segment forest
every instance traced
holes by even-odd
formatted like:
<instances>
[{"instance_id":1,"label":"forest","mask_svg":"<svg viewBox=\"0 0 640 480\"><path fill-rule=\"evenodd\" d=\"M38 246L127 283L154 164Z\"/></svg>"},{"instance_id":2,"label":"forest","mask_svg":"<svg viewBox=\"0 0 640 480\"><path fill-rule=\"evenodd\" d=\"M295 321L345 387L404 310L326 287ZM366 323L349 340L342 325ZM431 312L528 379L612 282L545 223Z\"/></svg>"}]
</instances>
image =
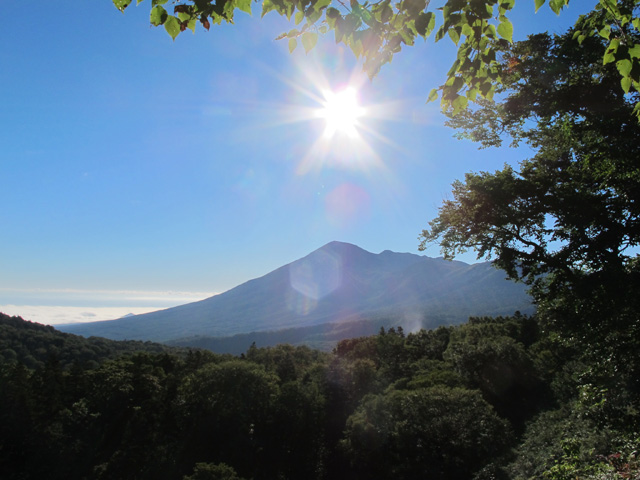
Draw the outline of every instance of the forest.
<instances>
[{"instance_id":1,"label":"forest","mask_svg":"<svg viewBox=\"0 0 640 480\"><path fill-rule=\"evenodd\" d=\"M638 435L640 377L638 355L632 353L622 365L595 360L592 353L564 340L540 319L516 314L508 318L470 318L467 324L408 333L393 328L373 336L341 340L331 353L287 345L265 348L252 347L241 356L221 355L204 350L172 349L149 343L84 339L14 317L0 316L0 352L0 476L4 479L353 479L422 478L445 479L571 479L638 478L640 467L636 456L640 443Z\"/></svg>"}]
</instances>

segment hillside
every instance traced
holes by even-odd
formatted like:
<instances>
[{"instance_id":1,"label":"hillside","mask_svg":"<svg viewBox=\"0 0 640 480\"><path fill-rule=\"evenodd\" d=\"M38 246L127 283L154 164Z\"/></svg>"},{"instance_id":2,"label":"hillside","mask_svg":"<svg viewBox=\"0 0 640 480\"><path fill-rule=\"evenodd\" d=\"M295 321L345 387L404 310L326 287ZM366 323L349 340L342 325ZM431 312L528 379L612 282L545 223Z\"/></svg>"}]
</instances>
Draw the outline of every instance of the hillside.
<instances>
[{"instance_id":1,"label":"hillside","mask_svg":"<svg viewBox=\"0 0 640 480\"><path fill-rule=\"evenodd\" d=\"M432 319L445 316L451 320L447 323L461 323L472 315L496 315L511 314L516 311L531 313L533 308L523 285L506 280L503 273L493 268L490 263L470 264L416 255L386 251L376 255L348 243L332 242L306 256L256 279L251 280L226 292L201 301L129 318L102 322L59 326L60 330L85 336L100 336L113 339L132 339L165 342L198 336L215 337L229 337L234 335L360 321L389 314L394 317L392 322L410 330L435 326Z\"/></svg>"}]
</instances>

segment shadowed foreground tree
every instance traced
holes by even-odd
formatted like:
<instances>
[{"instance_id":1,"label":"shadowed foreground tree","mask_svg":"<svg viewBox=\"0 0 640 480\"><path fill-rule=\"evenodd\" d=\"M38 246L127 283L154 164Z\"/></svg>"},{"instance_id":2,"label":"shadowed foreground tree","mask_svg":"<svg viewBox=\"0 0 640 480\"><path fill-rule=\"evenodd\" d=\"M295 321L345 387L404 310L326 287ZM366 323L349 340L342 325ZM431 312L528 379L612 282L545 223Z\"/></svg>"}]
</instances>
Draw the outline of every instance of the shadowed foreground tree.
<instances>
[{"instance_id":1,"label":"shadowed foreground tree","mask_svg":"<svg viewBox=\"0 0 640 480\"><path fill-rule=\"evenodd\" d=\"M640 242L640 129L631 116L639 92L625 93L619 84L615 66L602 64L598 52L603 40L589 38L580 45L572 41L573 31L561 36L538 35L517 44L503 54L504 100L498 103L484 102L480 108L454 117L450 123L462 131L461 136L480 142L483 147L499 145L505 133L516 143L524 141L536 150L535 156L520 163L519 169L508 166L497 172L468 173L463 181L453 183L453 199L443 202L438 215L422 233L420 248L424 249L429 243L439 242L447 259L470 248L476 250L479 258L491 259L512 278L522 280L531 285L538 307L566 329L605 335L613 324L637 330L637 288L640 283L640 265L634 249Z\"/></svg>"},{"instance_id":2,"label":"shadowed foreground tree","mask_svg":"<svg viewBox=\"0 0 640 480\"><path fill-rule=\"evenodd\" d=\"M496 172L471 173L453 184L453 198L444 202L435 218L420 236L422 250L431 242L439 242L447 259L470 248L478 252L478 258L491 259L512 278L528 282L538 308L538 315L546 332L556 332L553 349L572 348L579 358L565 377L564 389L577 399L570 416L593 421L599 430L615 429L617 437L636 437L640 424L640 295L640 258L637 253L640 240L640 128L631 115L639 95L635 89L626 93L618 81L618 66L603 63L599 53L603 40L589 37L580 44L573 41L573 30L562 36L537 35L506 50L502 57L504 85L500 102L484 102L477 108L453 117L449 124L460 129L460 136L480 142L483 147L499 145L506 135L515 143L526 142L536 151L535 156L520 163L519 168L507 166ZM562 446L575 445L588 450L580 438L568 436L561 441ZM581 463L568 453L558 464L573 468ZM559 475L559 466L549 478L577 478ZM469 357L471 350L465 347L462 358Z\"/></svg>"},{"instance_id":3,"label":"shadowed foreground tree","mask_svg":"<svg viewBox=\"0 0 640 480\"><path fill-rule=\"evenodd\" d=\"M372 395L364 399L361 405L348 420L343 445L359 478L366 479L374 478L383 479L401 478L406 479L430 478L435 479L470 478L503 452L510 442L510 433L507 422L499 418L488 403L483 400L480 392L439 386L426 389L391 391L381 395Z\"/></svg>"}]
</instances>

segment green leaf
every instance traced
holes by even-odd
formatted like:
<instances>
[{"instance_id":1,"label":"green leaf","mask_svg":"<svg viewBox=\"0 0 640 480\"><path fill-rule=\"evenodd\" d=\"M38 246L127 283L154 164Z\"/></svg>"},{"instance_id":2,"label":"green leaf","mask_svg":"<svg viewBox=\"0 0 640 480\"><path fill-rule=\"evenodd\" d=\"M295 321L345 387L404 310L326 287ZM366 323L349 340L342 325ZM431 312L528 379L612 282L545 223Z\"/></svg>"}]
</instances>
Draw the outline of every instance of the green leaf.
<instances>
[{"instance_id":1,"label":"green leaf","mask_svg":"<svg viewBox=\"0 0 640 480\"><path fill-rule=\"evenodd\" d=\"M513 25L509 20L505 18L497 27L497 33L503 38L507 40L512 44L513 30Z\"/></svg>"},{"instance_id":2,"label":"green leaf","mask_svg":"<svg viewBox=\"0 0 640 480\"><path fill-rule=\"evenodd\" d=\"M636 44L632 46L634 47L629 48L628 51L630 58L640 58L640 44Z\"/></svg>"},{"instance_id":3,"label":"green leaf","mask_svg":"<svg viewBox=\"0 0 640 480\"><path fill-rule=\"evenodd\" d=\"M468 100L465 96L459 95L451 102L452 108L453 106L453 111L454 115L459 112L465 109L467 109L466 108L468 104Z\"/></svg>"},{"instance_id":4,"label":"green leaf","mask_svg":"<svg viewBox=\"0 0 640 480\"><path fill-rule=\"evenodd\" d=\"M300 24L304 18L304 13L303 11L299 11L297 12L296 12L294 20L295 24L296 25Z\"/></svg>"},{"instance_id":5,"label":"green leaf","mask_svg":"<svg viewBox=\"0 0 640 480\"><path fill-rule=\"evenodd\" d=\"M421 12L418 17L415 21L415 26L417 33L426 38L432 32L435 25L435 14L432 12L426 12L428 13Z\"/></svg>"},{"instance_id":6,"label":"green leaf","mask_svg":"<svg viewBox=\"0 0 640 480\"><path fill-rule=\"evenodd\" d=\"M616 61L616 66L621 76L625 77L629 77L630 74L633 66L632 61L628 59L624 59L617 62Z\"/></svg>"},{"instance_id":7,"label":"green leaf","mask_svg":"<svg viewBox=\"0 0 640 480\"><path fill-rule=\"evenodd\" d=\"M623 77L621 80L621 86L624 92L627 93L628 93L630 89L632 84L632 80L631 77Z\"/></svg>"},{"instance_id":8,"label":"green leaf","mask_svg":"<svg viewBox=\"0 0 640 480\"><path fill-rule=\"evenodd\" d=\"M550 8L558 15L559 15L562 9L566 4L566 0L550 0L549 3Z\"/></svg>"},{"instance_id":9,"label":"green leaf","mask_svg":"<svg viewBox=\"0 0 640 480\"><path fill-rule=\"evenodd\" d=\"M328 18L335 19L341 16L340 11L333 7L329 7L326 11L326 17Z\"/></svg>"},{"instance_id":10,"label":"green leaf","mask_svg":"<svg viewBox=\"0 0 640 480\"><path fill-rule=\"evenodd\" d=\"M288 45L290 54L291 53L294 51L297 46L297 40L294 38L290 38Z\"/></svg>"},{"instance_id":11,"label":"green leaf","mask_svg":"<svg viewBox=\"0 0 640 480\"><path fill-rule=\"evenodd\" d=\"M365 24L369 26L373 26L375 22L371 14L368 10L364 9L360 10L360 15Z\"/></svg>"},{"instance_id":12,"label":"green leaf","mask_svg":"<svg viewBox=\"0 0 640 480\"><path fill-rule=\"evenodd\" d=\"M113 0L114 5L119 11L124 12L124 11L129 5L131 1L132 0Z\"/></svg>"},{"instance_id":13,"label":"green leaf","mask_svg":"<svg viewBox=\"0 0 640 480\"><path fill-rule=\"evenodd\" d=\"M314 48L317 42L318 38L318 34L313 32L305 32L302 36L302 43L306 53L307 53Z\"/></svg>"},{"instance_id":14,"label":"green leaf","mask_svg":"<svg viewBox=\"0 0 640 480\"><path fill-rule=\"evenodd\" d=\"M386 23L390 21L393 15L393 11L391 7L390 8L388 4L386 4L383 8L380 15L380 20L382 23Z\"/></svg>"},{"instance_id":15,"label":"green leaf","mask_svg":"<svg viewBox=\"0 0 640 480\"><path fill-rule=\"evenodd\" d=\"M262 4L262 8L261 17L264 17L265 14L271 11L276 9L276 7L272 1L273 0L264 0Z\"/></svg>"},{"instance_id":16,"label":"green leaf","mask_svg":"<svg viewBox=\"0 0 640 480\"><path fill-rule=\"evenodd\" d=\"M319 11L327 7L331 4L331 0L319 0L313 5L314 10Z\"/></svg>"},{"instance_id":17,"label":"green leaf","mask_svg":"<svg viewBox=\"0 0 640 480\"><path fill-rule=\"evenodd\" d=\"M615 61L616 57L616 53L618 49L620 42L618 39L613 39L610 43L603 57L603 65L610 63Z\"/></svg>"},{"instance_id":18,"label":"green leaf","mask_svg":"<svg viewBox=\"0 0 640 480\"><path fill-rule=\"evenodd\" d=\"M460 36L456 29L452 28L451 27L448 31L448 33L452 41L457 45L460 39Z\"/></svg>"},{"instance_id":19,"label":"green leaf","mask_svg":"<svg viewBox=\"0 0 640 480\"><path fill-rule=\"evenodd\" d=\"M242 11L251 15L251 0L236 0L236 8L237 8Z\"/></svg>"},{"instance_id":20,"label":"green leaf","mask_svg":"<svg viewBox=\"0 0 640 480\"><path fill-rule=\"evenodd\" d=\"M175 40L175 39L181 31L180 26L180 22L176 17L172 16L168 16L164 23L165 29L170 36Z\"/></svg>"},{"instance_id":21,"label":"green leaf","mask_svg":"<svg viewBox=\"0 0 640 480\"><path fill-rule=\"evenodd\" d=\"M163 7L158 5L154 7L151 11L150 18L150 23L155 26L158 26L164 24L168 17L168 15L166 11Z\"/></svg>"},{"instance_id":22,"label":"green leaf","mask_svg":"<svg viewBox=\"0 0 640 480\"><path fill-rule=\"evenodd\" d=\"M500 3L500 7L504 9L505 10L511 10L515 5L515 0L502 0Z\"/></svg>"},{"instance_id":23,"label":"green leaf","mask_svg":"<svg viewBox=\"0 0 640 480\"><path fill-rule=\"evenodd\" d=\"M535 0L535 11L536 13L543 4L544 6L545 1L546 0Z\"/></svg>"},{"instance_id":24,"label":"green leaf","mask_svg":"<svg viewBox=\"0 0 640 480\"><path fill-rule=\"evenodd\" d=\"M430 92L427 101L427 103L437 100L438 96L438 90L434 88Z\"/></svg>"},{"instance_id":25,"label":"green leaf","mask_svg":"<svg viewBox=\"0 0 640 480\"><path fill-rule=\"evenodd\" d=\"M163 5L167 3L169 1L167 0L152 0L152 7L158 5Z\"/></svg>"},{"instance_id":26,"label":"green leaf","mask_svg":"<svg viewBox=\"0 0 640 480\"><path fill-rule=\"evenodd\" d=\"M598 34L602 37L608 40L610 38L611 30L611 26L609 25L605 25L603 28L598 31Z\"/></svg>"}]
</instances>

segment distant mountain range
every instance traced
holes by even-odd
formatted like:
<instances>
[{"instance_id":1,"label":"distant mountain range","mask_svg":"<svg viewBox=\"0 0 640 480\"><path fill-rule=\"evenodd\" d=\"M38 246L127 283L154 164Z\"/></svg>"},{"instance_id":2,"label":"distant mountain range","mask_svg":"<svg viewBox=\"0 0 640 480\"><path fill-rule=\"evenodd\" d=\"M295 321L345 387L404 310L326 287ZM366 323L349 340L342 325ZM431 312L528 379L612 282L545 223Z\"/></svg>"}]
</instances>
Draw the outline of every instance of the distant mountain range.
<instances>
[{"instance_id":1,"label":"distant mountain range","mask_svg":"<svg viewBox=\"0 0 640 480\"><path fill-rule=\"evenodd\" d=\"M117 340L146 340L192 346L223 345L225 338L233 337L240 342L237 348L221 347L217 350L245 350L256 339L262 339L268 344L278 343L280 338L294 338L288 343L314 343L308 338L315 338L319 343L371 332L372 328L400 326L407 330L464 322L470 316L495 315L509 315L517 311L532 313L534 309L524 286L505 279L505 274L486 263L471 264L405 253L383 252L375 255L349 243L331 242L306 256L256 279L251 280L224 293L199 301L159 311L107 321L59 326L59 330L85 336L99 336Z\"/></svg>"}]
</instances>

